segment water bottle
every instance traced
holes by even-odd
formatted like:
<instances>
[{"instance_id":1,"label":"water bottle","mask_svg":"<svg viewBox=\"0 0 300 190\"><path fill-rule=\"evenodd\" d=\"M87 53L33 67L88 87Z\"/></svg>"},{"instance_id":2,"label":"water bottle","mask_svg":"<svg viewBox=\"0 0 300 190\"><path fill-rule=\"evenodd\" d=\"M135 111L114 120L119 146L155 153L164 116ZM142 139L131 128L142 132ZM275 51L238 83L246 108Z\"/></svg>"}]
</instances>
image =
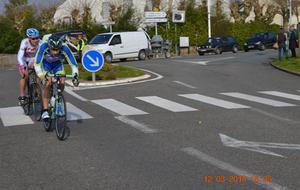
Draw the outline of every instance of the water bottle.
<instances>
[{"instance_id":1,"label":"water bottle","mask_svg":"<svg viewBox=\"0 0 300 190\"><path fill-rule=\"evenodd\" d=\"M64 109L63 102L57 102L56 110L56 114L60 116L64 116L65 112L64 114Z\"/></svg>"},{"instance_id":2,"label":"water bottle","mask_svg":"<svg viewBox=\"0 0 300 190\"><path fill-rule=\"evenodd\" d=\"M50 102L51 107L53 107L55 103L55 99L52 95Z\"/></svg>"}]
</instances>

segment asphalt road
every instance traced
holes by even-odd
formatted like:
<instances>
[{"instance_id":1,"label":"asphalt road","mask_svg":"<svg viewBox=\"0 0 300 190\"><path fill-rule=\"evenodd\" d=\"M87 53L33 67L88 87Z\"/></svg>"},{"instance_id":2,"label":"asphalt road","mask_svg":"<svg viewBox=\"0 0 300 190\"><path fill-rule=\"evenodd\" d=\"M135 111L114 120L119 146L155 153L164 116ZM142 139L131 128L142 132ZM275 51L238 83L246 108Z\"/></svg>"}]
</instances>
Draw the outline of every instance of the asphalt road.
<instances>
[{"instance_id":1,"label":"asphalt road","mask_svg":"<svg viewBox=\"0 0 300 190\"><path fill-rule=\"evenodd\" d=\"M92 189L127 190L198 190L299 189L300 153L300 121L299 116L300 94L299 77L275 69L268 63L277 55L274 50L243 53L187 57L141 61L132 61L120 63L152 71L152 80L140 83L88 89L84 88L72 90L65 94L68 103L70 135L65 142L58 141L54 132L48 133L43 130L42 124L24 116L17 106L18 90L16 86L18 78L16 70L0 70L0 117L0 189L11 190L55 190L88 190Z\"/></svg>"}]
</instances>

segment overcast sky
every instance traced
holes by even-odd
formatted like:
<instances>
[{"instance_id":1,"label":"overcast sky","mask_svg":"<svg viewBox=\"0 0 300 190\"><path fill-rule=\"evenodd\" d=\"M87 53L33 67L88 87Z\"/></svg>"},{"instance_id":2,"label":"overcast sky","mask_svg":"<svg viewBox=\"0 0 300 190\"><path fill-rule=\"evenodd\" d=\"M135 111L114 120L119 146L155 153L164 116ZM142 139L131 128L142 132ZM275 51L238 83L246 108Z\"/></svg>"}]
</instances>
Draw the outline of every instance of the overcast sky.
<instances>
[{"instance_id":1,"label":"overcast sky","mask_svg":"<svg viewBox=\"0 0 300 190\"><path fill-rule=\"evenodd\" d=\"M64 0L29 0L27 1L31 4L36 4L38 6L42 5L45 6L53 5L59 3L63 1ZM0 0L0 14L3 14L4 12L4 8L5 4L10 0Z\"/></svg>"}]
</instances>

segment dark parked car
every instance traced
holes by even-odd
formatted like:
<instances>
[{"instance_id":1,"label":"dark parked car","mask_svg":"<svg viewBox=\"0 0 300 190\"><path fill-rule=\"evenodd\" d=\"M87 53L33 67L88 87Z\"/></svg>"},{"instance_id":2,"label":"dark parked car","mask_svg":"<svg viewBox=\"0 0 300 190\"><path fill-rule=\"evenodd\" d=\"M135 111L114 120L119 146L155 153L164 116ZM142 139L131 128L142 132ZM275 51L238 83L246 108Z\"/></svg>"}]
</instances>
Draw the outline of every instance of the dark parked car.
<instances>
[{"instance_id":1,"label":"dark parked car","mask_svg":"<svg viewBox=\"0 0 300 190\"><path fill-rule=\"evenodd\" d=\"M51 35L59 37L65 36L65 40L68 46L71 50L74 56L77 61L80 61L81 57L80 58L80 53L77 49L78 41L79 43L78 36L78 35L82 35L82 36L86 43L87 41L87 35L82 31L66 31L62 32L57 32L52 34L48 34L44 35L43 40L44 41L46 41Z\"/></svg>"},{"instance_id":2,"label":"dark parked car","mask_svg":"<svg viewBox=\"0 0 300 190\"><path fill-rule=\"evenodd\" d=\"M244 49L246 52L252 49L257 49L262 51L266 49L267 48L272 48L273 45L276 41L276 33L274 32L264 32L260 33L255 33L248 39L244 45Z\"/></svg>"},{"instance_id":3,"label":"dark parked car","mask_svg":"<svg viewBox=\"0 0 300 190\"><path fill-rule=\"evenodd\" d=\"M220 54L223 52L232 51L233 53L237 53L239 49L239 45L234 37L213 37L208 39L206 43L202 45L198 45L196 49L197 49L199 55L205 55L203 54L208 53L212 52L216 54Z\"/></svg>"}]
</instances>

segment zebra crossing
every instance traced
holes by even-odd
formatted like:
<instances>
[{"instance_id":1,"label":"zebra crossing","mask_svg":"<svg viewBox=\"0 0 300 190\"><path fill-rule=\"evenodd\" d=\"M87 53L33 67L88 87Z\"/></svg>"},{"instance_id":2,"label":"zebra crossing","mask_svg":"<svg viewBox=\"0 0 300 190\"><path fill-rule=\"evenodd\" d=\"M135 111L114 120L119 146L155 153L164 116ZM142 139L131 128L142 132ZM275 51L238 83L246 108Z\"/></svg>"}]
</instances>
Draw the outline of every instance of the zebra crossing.
<instances>
[{"instance_id":1,"label":"zebra crossing","mask_svg":"<svg viewBox=\"0 0 300 190\"><path fill-rule=\"evenodd\" d=\"M257 93L270 97L271 98L266 98L254 95L236 92L219 93L218 95L225 97L229 97L234 100L232 101L225 100L221 98L217 98L213 96L209 96L198 94L178 94L174 96L182 98L186 100L198 102L224 109L249 109L251 106L234 102L235 98L237 101L241 99L247 102L252 102L266 106L277 107L294 107L299 105L291 103L276 100L276 98L284 98L288 100L293 100L300 101L300 95L277 91L258 91ZM178 101L176 102L172 100L157 96L142 96L138 97L132 98L143 103L157 108L176 113L185 112L193 112L201 109L201 105L191 107L183 104ZM119 116L146 115L151 114L129 103L114 99L95 99L97 100L90 100L101 109L113 112ZM28 116L24 115L22 108L18 106L19 107L12 107L0 108L0 118L4 127L34 124L34 121ZM93 117L84 111L67 101L67 120L70 121L92 119ZM300 91L295 91L295 93L299 93Z\"/></svg>"}]
</instances>

